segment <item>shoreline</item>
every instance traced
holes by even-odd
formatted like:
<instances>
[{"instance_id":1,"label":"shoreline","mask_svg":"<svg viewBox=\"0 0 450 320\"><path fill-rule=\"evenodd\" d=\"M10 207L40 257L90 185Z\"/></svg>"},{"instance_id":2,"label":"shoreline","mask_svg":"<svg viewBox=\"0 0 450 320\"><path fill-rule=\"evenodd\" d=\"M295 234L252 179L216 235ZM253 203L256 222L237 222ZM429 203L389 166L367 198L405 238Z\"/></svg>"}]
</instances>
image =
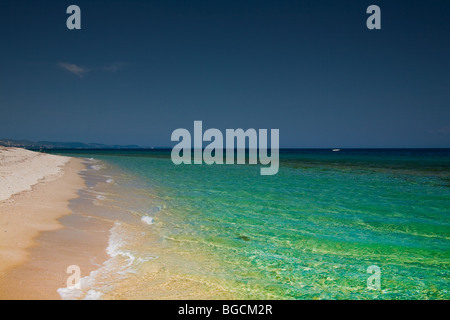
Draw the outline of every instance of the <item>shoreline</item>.
<instances>
[{"instance_id":1,"label":"shoreline","mask_svg":"<svg viewBox=\"0 0 450 320\"><path fill-rule=\"evenodd\" d=\"M86 187L86 183L80 173L86 169L82 159L64 157L38 153L16 148L2 148L2 153L7 149L11 158L16 152L21 160L8 161L4 155L0 160L2 178L6 176L5 181L11 181L10 189L15 189L12 196L0 202L0 300L9 299L62 299L56 290L66 286L67 278L71 275L66 273L68 265L79 265L82 271L81 278L95 269L108 258L106 251L108 236L96 230L109 230L109 224L100 221L83 223L81 216L72 216L70 202L79 197L78 191ZM33 172L33 179L30 179L30 172ZM19 181L18 185L14 185L14 181Z\"/></svg>"}]
</instances>

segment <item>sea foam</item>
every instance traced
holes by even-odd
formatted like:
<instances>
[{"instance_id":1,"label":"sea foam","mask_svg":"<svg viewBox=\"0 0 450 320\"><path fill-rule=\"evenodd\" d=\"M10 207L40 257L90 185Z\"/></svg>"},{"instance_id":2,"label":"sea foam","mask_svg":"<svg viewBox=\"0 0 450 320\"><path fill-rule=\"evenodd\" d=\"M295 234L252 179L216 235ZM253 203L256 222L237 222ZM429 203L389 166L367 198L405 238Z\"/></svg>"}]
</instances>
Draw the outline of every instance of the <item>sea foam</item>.
<instances>
[{"instance_id":1,"label":"sea foam","mask_svg":"<svg viewBox=\"0 0 450 320\"><path fill-rule=\"evenodd\" d=\"M98 269L93 271L87 276L80 279L80 289L65 287L67 288L59 288L57 291L63 300L97 300L101 298L105 292L107 292L113 288L109 285L101 285L105 283L105 279L111 280L111 274L121 277L125 274L133 271L132 266L135 261L142 263L142 259L138 259L130 252L123 249L123 247L126 243L126 239L124 239L124 234L119 230L121 226L121 222L116 222L110 231L110 235L106 251L110 258Z\"/></svg>"},{"instance_id":2,"label":"sea foam","mask_svg":"<svg viewBox=\"0 0 450 320\"><path fill-rule=\"evenodd\" d=\"M141 219L142 222L146 224L151 225L154 223L154 219L152 217L148 216L143 216Z\"/></svg>"}]
</instances>

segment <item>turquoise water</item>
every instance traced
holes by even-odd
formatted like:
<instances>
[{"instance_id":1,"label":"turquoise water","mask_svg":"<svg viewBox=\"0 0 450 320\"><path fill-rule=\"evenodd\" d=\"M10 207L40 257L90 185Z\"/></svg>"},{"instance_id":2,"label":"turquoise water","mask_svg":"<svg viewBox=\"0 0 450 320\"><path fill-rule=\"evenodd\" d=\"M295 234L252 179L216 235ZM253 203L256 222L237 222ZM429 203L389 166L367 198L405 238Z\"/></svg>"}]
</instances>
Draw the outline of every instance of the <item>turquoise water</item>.
<instances>
[{"instance_id":1,"label":"turquoise water","mask_svg":"<svg viewBox=\"0 0 450 320\"><path fill-rule=\"evenodd\" d=\"M140 265L153 263L159 256L153 254L156 246L161 246L178 261L177 272L205 278L218 283L237 298L260 299L450 299L450 150L343 150L337 153L326 150L284 150L281 154L279 174L272 176L260 176L258 165L173 165L170 159L170 151L70 151L57 153L95 159L103 167L97 173L114 180L114 184L104 184L101 199L117 212L108 218L140 226L133 231L141 237L128 239L140 243L131 250L136 257L153 257L139 260L141 264L133 269L134 274L139 274ZM367 268L373 265L380 267L381 289L373 290L367 289ZM152 217L154 224L142 224L141 216ZM196 261L195 266L190 265L189 260Z\"/></svg>"}]
</instances>

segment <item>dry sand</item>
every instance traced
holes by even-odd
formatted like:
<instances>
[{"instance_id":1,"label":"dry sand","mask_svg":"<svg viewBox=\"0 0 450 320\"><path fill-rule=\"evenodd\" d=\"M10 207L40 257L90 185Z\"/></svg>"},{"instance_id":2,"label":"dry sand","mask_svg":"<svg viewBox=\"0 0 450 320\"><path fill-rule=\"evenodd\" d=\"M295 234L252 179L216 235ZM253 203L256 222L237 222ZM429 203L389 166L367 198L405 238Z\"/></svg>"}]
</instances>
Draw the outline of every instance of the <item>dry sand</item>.
<instances>
[{"instance_id":1,"label":"dry sand","mask_svg":"<svg viewBox=\"0 0 450 320\"><path fill-rule=\"evenodd\" d=\"M63 166L68 162L70 158L34 152L18 148L10 148L0 147L0 202L8 199L13 195L27 190L31 190L31 187L41 181L45 180L50 181L56 179L61 174Z\"/></svg>"}]
</instances>

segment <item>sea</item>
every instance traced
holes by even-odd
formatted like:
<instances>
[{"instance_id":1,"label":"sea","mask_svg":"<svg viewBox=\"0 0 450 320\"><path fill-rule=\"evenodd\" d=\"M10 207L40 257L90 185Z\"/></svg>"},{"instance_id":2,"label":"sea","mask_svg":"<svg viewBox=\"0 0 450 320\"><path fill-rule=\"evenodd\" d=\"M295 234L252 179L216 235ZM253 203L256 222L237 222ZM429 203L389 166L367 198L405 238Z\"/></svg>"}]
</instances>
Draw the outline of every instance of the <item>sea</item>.
<instances>
[{"instance_id":1,"label":"sea","mask_svg":"<svg viewBox=\"0 0 450 320\"><path fill-rule=\"evenodd\" d=\"M173 165L169 149L148 150L55 150L46 152L81 158L87 166L82 173L87 185L70 205L73 212L111 223L107 251L109 259L81 279L81 289L63 288L57 290L63 299L334 299L450 299L450 149L280 149L280 168L276 175L260 176L260 165Z\"/></svg>"}]
</instances>

